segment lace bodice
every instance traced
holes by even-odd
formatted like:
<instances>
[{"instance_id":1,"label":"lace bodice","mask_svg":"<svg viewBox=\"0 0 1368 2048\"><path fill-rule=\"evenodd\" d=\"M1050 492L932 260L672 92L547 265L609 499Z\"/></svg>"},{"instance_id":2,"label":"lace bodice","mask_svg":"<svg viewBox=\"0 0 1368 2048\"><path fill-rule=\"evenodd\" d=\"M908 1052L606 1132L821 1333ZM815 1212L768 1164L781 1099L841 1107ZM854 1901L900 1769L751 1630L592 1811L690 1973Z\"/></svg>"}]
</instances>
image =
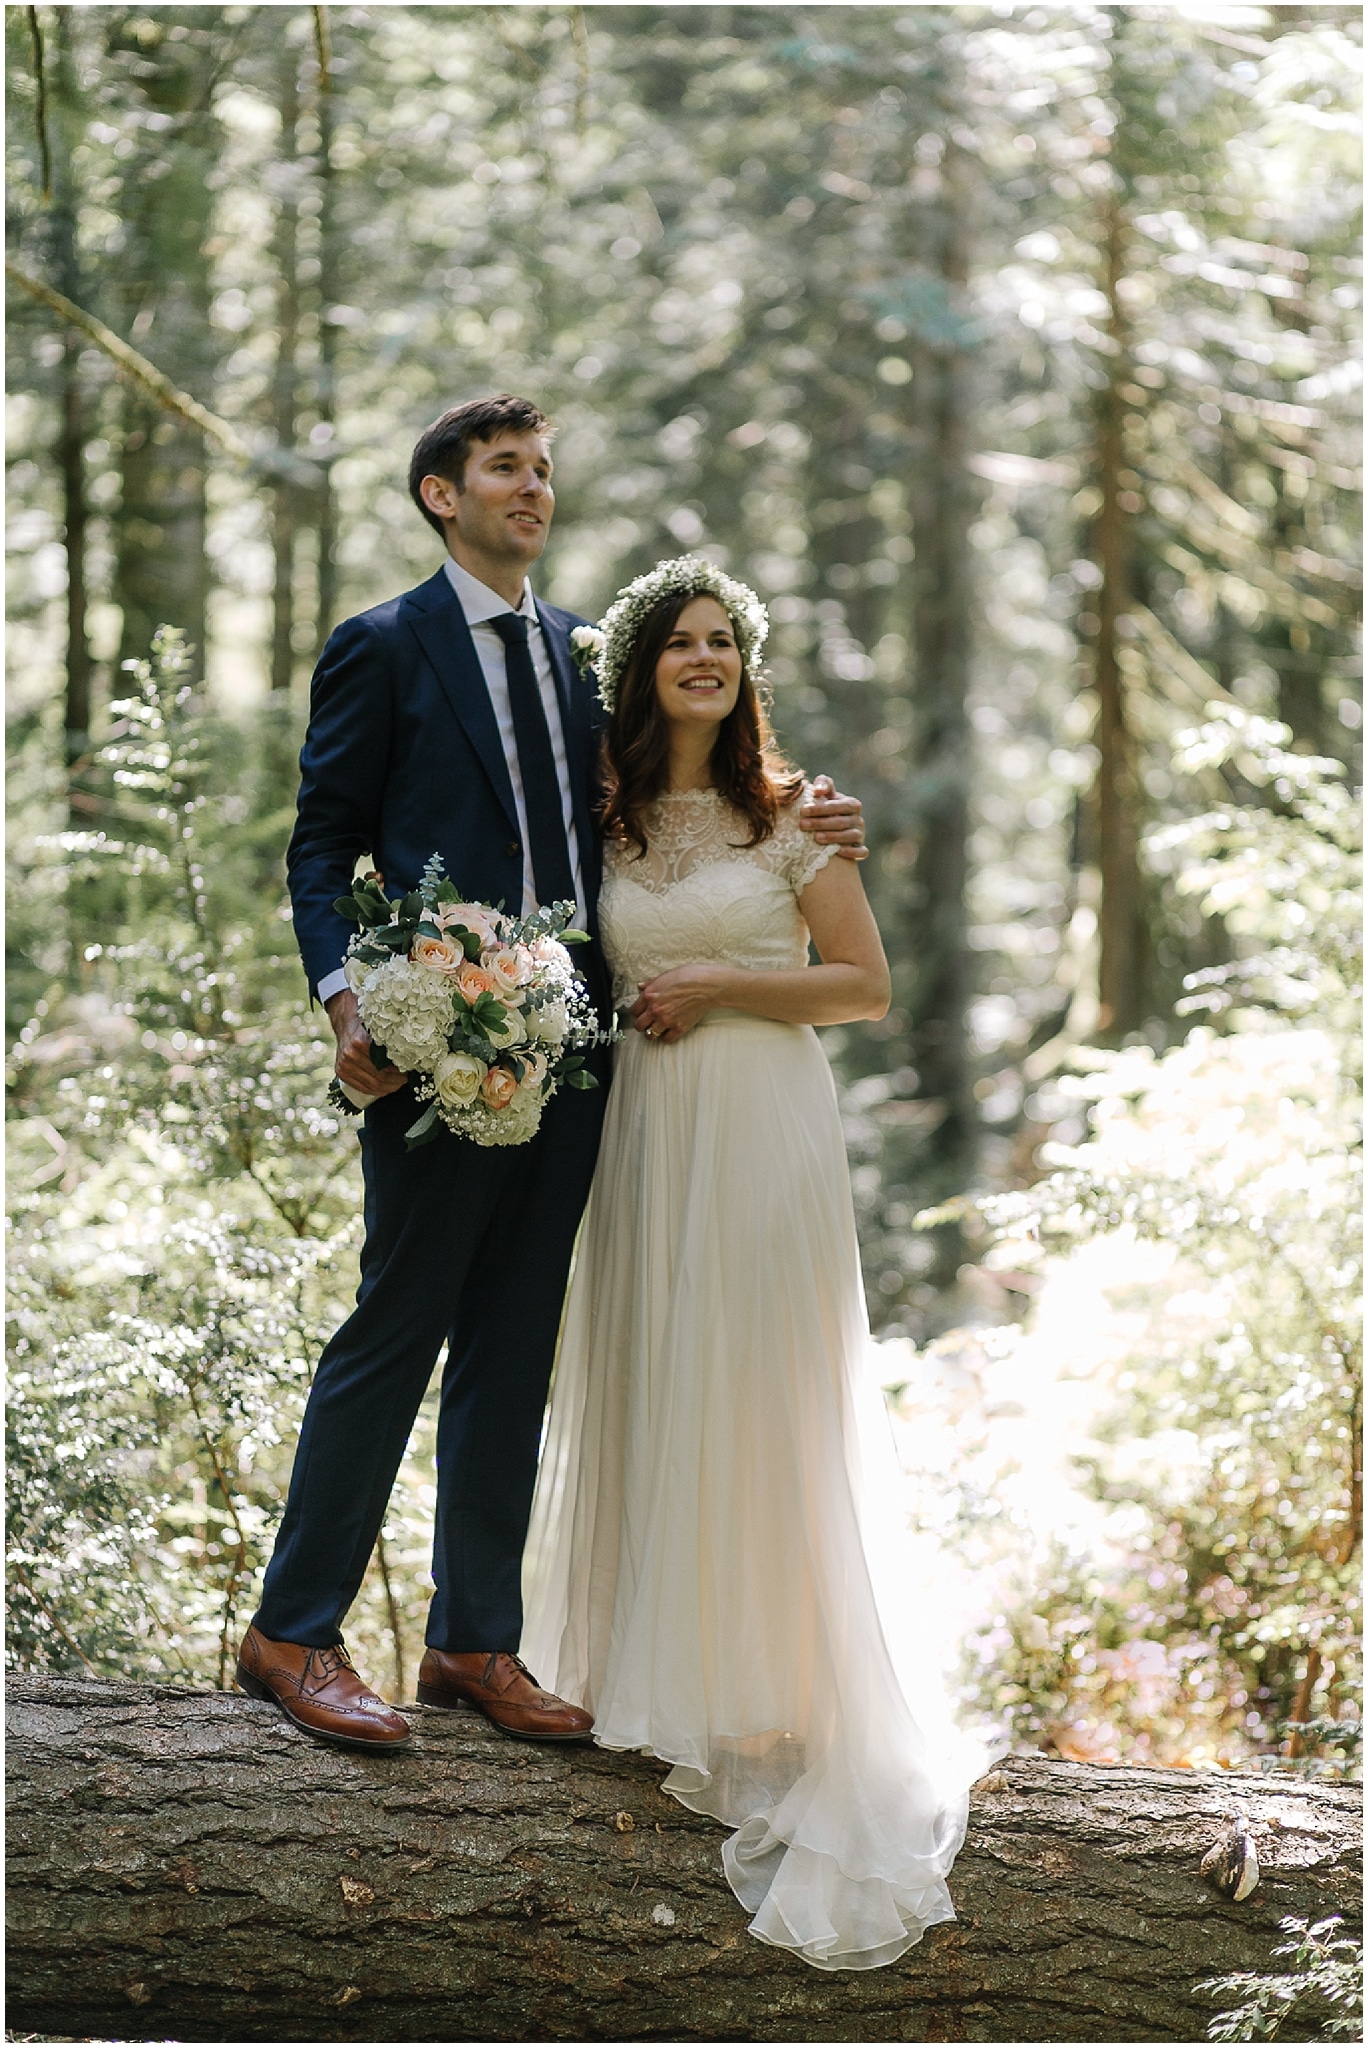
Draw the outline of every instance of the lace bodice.
<instances>
[{"instance_id":1,"label":"lace bodice","mask_svg":"<svg viewBox=\"0 0 1368 2048\"><path fill-rule=\"evenodd\" d=\"M774 833L756 847L745 847L748 825L715 790L663 794L645 814L648 851L638 859L635 847L611 842L605 848L604 878L599 899L600 928L618 1006L635 1001L638 984L674 966L701 961L721 961L756 970L792 969L808 964L808 933L796 897L835 853L835 847L818 845L797 823L797 812L812 791L805 785L802 798L781 810Z\"/></svg>"}]
</instances>

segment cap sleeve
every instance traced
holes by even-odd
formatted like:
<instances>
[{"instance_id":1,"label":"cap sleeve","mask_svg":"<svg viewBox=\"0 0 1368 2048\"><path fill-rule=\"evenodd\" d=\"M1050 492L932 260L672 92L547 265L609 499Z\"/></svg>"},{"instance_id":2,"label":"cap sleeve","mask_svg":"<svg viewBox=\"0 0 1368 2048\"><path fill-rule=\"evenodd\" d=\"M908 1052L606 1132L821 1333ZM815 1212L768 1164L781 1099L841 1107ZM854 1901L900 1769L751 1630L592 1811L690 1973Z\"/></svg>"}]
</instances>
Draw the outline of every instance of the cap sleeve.
<instances>
[{"instance_id":1,"label":"cap sleeve","mask_svg":"<svg viewBox=\"0 0 1368 2048\"><path fill-rule=\"evenodd\" d=\"M784 874L795 894L800 894L838 852L835 845L817 843L811 834L803 831L798 821L798 812L813 796L813 785L805 780L800 794L784 811L779 829L784 838Z\"/></svg>"}]
</instances>

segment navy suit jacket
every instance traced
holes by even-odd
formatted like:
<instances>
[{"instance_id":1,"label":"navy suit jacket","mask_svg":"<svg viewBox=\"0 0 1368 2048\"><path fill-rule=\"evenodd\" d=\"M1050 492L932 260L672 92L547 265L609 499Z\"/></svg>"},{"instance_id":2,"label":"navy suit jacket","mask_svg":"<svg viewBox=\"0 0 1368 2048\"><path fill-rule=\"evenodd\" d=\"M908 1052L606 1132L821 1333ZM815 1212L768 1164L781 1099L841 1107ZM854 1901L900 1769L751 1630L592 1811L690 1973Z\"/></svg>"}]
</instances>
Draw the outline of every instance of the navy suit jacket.
<instances>
[{"instance_id":1,"label":"navy suit jacket","mask_svg":"<svg viewBox=\"0 0 1368 2048\"><path fill-rule=\"evenodd\" d=\"M449 877L467 899L521 909L524 851L497 722L468 625L450 580L442 569L426 583L335 628L324 649L312 681L311 715L302 753L297 818L286 859L295 930L310 988L341 965L354 928L333 909L333 900L349 892L358 855L370 854L391 897L414 887L434 850L442 856ZM599 713L596 692L572 659L568 636L578 617L538 601L537 609L558 692L593 947L576 949L576 963L601 1007L607 1004L607 981L597 943L596 903L601 873L601 846L592 809L597 778Z\"/></svg>"}]
</instances>

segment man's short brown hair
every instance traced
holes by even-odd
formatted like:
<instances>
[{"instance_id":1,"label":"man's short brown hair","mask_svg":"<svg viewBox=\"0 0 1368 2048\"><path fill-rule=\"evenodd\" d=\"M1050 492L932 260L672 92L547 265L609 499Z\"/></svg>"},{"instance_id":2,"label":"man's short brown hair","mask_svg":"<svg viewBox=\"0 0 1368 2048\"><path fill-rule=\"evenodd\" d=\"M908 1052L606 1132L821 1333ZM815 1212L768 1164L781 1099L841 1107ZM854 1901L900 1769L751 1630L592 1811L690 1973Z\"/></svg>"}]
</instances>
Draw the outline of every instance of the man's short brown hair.
<instances>
[{"instance_id":1,"label":"man's short brown hair","mask_svg":"<svg viewBox=\"0 0 1368 2048\"><path fill-rule=\"evenodd\" d=\"M549 438L555 431L553 424L533 402L506 393L470 401L445 412L424 431L414 449L409 470L409 492L423 517L441 535L444 531L442 520L423 503L420 483L426 475L438 475L462 490L467 462L474 442L489 442L504 432L541 434Z\"/></svg>"}]
</instances>

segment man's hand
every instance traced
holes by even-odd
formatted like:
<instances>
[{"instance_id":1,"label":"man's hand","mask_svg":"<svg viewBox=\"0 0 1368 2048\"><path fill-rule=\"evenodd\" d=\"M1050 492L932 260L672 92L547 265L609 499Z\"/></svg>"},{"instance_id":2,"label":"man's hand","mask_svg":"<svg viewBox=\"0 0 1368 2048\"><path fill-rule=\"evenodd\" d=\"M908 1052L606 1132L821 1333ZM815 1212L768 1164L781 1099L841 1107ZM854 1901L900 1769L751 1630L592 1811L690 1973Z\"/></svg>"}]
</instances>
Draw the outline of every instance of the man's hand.
<instances>
[{"instance_id":1,"label":"man's hand","mask_svg":"<svg viewBox=\"0 0 1368 2048\"><path fill-rule=\"evenodd\" d=\"M371 1040L361 1023L357 998L351 989L342 989L329 998L325 1006L337 1043L335 1073L338 1080L361 1093L377 1097L388 1095L405 1085L408 1076L391 1067L382 1069L375 1066L371 1057Z\"/></svg>"},{"instance_id":2,"label":"man's hand","mask_svg":"<svg viewBox=\"0 0 1368 2048\"><path fill-rule=\"evenodd\" d=\"M834 845L842 858L860 862L868 857L869 850L865 842L862 804L858 799L838 794L829 776L820 775L814 779L812 799L801 808L798 821L802 829L812 834L817 843Z\"/></svg>"}]
</instances>

